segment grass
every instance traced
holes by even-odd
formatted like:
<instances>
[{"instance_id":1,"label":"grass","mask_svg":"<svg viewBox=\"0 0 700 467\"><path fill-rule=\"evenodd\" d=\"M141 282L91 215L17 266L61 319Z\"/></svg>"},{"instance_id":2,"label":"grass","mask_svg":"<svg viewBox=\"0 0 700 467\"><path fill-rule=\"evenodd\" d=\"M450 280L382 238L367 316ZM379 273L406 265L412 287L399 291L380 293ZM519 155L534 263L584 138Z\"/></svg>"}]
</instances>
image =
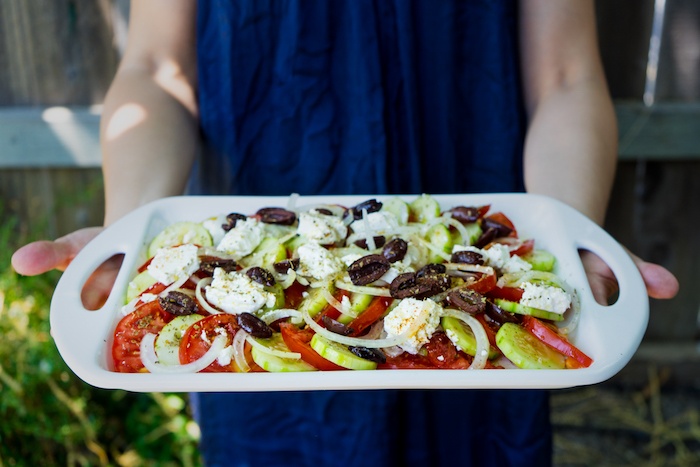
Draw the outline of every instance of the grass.
<instances>
[{"instance_id":1,"label":"grass","mask_svg":"<svg viewBox=\"0 0 700 467\"><path fill-rule=\"evenodd\" d=\"M125 466L196 466L202 464L197 449L199 431L189 415L186 394L139 394L122 391L102 390L89 386L74 375L61 359L49 333L49 315L50 297L61 273L55 272L37 277L21 277L10 266L11 253L20 245L33 239L17 237L17 221L4 215L0 204L0 353L0 467L47 465L74 466L112 465Z\"/></svg>"}]
</instances>

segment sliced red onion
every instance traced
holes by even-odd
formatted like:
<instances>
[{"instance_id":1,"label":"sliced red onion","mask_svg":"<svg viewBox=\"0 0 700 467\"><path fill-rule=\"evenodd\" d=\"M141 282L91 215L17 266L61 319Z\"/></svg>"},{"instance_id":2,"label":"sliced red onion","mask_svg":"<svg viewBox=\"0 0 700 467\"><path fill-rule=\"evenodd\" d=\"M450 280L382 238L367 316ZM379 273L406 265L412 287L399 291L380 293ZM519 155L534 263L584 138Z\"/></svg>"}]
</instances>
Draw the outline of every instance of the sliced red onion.
<instances>
[{"instance_id":1,"label":"sliced red onion","mask_svg":"<svg viewBox=\"0 0 700 467\"><path fill-rule=\"evenodd\" d=\"M450 261L451 255L445 252L440 248L428 241L422 238L418 237L414 237L414 240L418 241L421 244L432 252L446 261Z\"/></svg>"},{"instance_id":2,"label":"sliced red onion","mask_svg":"<svg viewBox=\"0 0 700 467\"><path fill-rule=\"evenodd\" d=\"M343 303L336 299L325 286L321 291L323 296L330 305L337 310L343 314L355 318L357 315L357 313L350 309L349 303Z\"/></svg>"},{"instance_id":3,"label":"sliced red onion","mask_svg":"<svg viewBox=\"0 0 700 467\"><path fill-rule=\"evenodd\" d=\"M203 293L203 288L211 283L213 279L210 276L199 281L196 287L195 291L195 295L199 303L205 310L211 314L223 314L223 312L215 308L208 303Z\"/></svg>"},{"instance_id":4,"label":"sliced red onion","mask_svg":"<svg viewBox=\"0 0 700 467\"><path fill-rule=\"evenodd\" d=\"M227 340L225 336L220 335L215 338L211 346L201 358L187 364L175 365L165 365L159 362L154 346L156 335L151 333L145 335L140 344L140 354L141 360L147 370L152 373L157 374L177 374L196 373L207 367L216 360L221 351L225 348Z\"/></svg>"},{"instance_id":5,"label":"sliced red onion","mask_svg":"<svg viewBox=\"0 0 700 467\"><path fill-rule=\"evenodd\" d=\"M302 315L298 310L287 308L282 308L269 311L259 317L268 325L276 321L281 319L292 318L292 322L300 322L303 320Z\"/></svg>"},{"instance_id":6,"label":"sliced red onion","mask_svg":"<svg viewBox=\"0 0 700 467\"><path fill-rule=\"evenodd\" d=\"M381 339L370 339L345 336L334 333L316 323L310 316L307 311L303 310L302 315L306 324L310 327L317 333L329 340L345 345L352 346L360 346L368 348L381 348L397 346L405 342L412 333L415 332L415 325L410 329L400 335L389 338Z\"/></svg>"},{"instance_id":7,"label":"sliced red onion","mask_svg":"<svg viewBox=\"0 0 700 467\"><path fill-rule=\"evenodd\" d=\"M246 340L249 335L245 330L239 329L236 333L233 339L232 346L232 351L235 362L240 372L250 372L250 367L245 356L245 344Z\"/></svg>"},{"instance_id":8,"label":"sliced red onion","mask_svg":"<svg viewBox=\"0 0 700 467\"><path fill-rule=\"evenodd\" d=\"M297 203L300 196L298 193L291 193L288 199L286 209L289 211L295 211L296 209Z\"/></svg>"},{"instance_id":9,"label":"sliced red onion","mask_svg":"<svg viewBox=\"0 0 700 467\"><path fill-rule=\"evenodd\" d=\"M450 213L446 213L441 217L444 224L449 227L453 227L459 232L462 239L463 243L468 241L470 235L468 231L464 225L460 222L453 218L452 218Z\"/></svg>"},{"instance_id":10,"label":"sliced red onion","mask_svg":"<svg viewBox=\"0 0 700 467\"><path fill-rule=\"evenodd\" d=\"M280 358L291 359L297 360L301 358L301 354L297 352L284 351L272 348L260 343L254 338L249 335L246 337L246 341L259 350L270 355L276 356Z\"/></svg>"},{"instance_id":11,"label":"sliced red onion","mask_svg":"<svg viewBox=\"0 0 700 467\"><path fill-rule=\"evenodd\" d=\"M488 359L490 344L485 330L479 321L469 314L463 311L449 308L443 309L443 316L449 316L460 320L467 324L471 328L476 340L476 349L474 358L472 363L468 369L483 369L485 366Z\"/></svg>"},{"instance_id":12,"label":"sliced red onion","mask_svg":"<svg viewBox=\"0 0 700 467\"><path fill-rule=\"evenodd\" d=\"M337 288L351 292L359 293L364 294L376 296L390 297L391 296L390 292L388 288L384 288L369 286L357 286L351 283L345 282L346 281L337 280L335 284Z\"/></svg>"}]
</instances>

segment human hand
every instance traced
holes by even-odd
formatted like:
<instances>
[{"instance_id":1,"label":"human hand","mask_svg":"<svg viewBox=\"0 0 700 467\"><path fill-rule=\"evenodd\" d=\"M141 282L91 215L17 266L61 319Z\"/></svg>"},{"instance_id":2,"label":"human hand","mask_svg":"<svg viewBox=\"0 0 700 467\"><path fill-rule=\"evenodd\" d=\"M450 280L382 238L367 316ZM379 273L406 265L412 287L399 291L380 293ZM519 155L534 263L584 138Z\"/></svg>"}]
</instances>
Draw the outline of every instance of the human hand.
<instances>
[{"instance_id":1,"label":"human hand","mask_svg":"<svg viewBox=\"0 0 700 467\"><path fill-rule=\"evenodd\" d=\"M580 254L591 288L592 293L597 302L604 305L608 303L608 298L617 291L618 285L613 272L603 260L592 252L583 250ZM659 299L671 299L677 294L679 287L678 281L672 273L662 266L645 261L633 254L628 252L641 274L647 289L648 297Z\"/></svg>"},{"instance_id":2,"label":"human hand","mask_svg":"<svg viewBox=\"0 0 700 467\"><path fill-rule=\"evenodd\" d=\"M23 275L39 275L54 269L63 271L70 263L84 246L102 231L103 227L91 227L78 230L54 241L39 241L28 244L18 249L12 256L12 265L16 272ZM84 306L90 310L98 309L106 301L120 267L122 260L122 256L115 256L102 264L86 282L81 293L81 298Z\"/></svg>"}]
</instances>

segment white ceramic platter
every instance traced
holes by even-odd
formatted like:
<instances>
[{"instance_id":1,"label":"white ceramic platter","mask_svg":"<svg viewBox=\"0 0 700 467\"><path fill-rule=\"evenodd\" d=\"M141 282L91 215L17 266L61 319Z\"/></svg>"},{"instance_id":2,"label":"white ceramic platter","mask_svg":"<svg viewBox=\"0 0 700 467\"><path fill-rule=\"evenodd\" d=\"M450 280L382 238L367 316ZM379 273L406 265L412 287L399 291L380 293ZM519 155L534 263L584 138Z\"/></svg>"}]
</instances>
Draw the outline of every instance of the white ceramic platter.
<instances>
[{"instance_id":1,"label":"white ceramic platter","mask_svg":"<svg viewBox=\"0 0 700 467\"><path fill-rule=\"evenodd\" d=\"M614 239L587 218L568 206L546 197L522 194L484 194L480 195L433 195L444 209L459 205L476 206L491 204L491 212L502 211L514 222L520 238L535 238L536 246L553 252L557 259L556 273L579 292L582 312L573 342L595 361L589 368L572 370L391 370L294 373L203 373L184 375L158 374L127 374L111 371L111 335L120 317L127 284L145 257L144 251L150 240L167 225L182 220L200 221L212 216L231 212L252 213L263 207L287 206L289 197L176 197L163 199L141 207L109 227L84 248L63 274L53 296L50 313L51 332L61 355L72 370L86 382L97 387L147 392L214 391L260 391L349 389L488 388L564 388L597 383L612 377L626 365L639 346L648 322L648 300L641 276L626 252ZM578 253L578 249L587 249L602 257L613 270L620 285L619 297L613 306L599 306L592 297ZM97 266L115 254L124 254L124 261L111 294L103 307L95 311L87 311L81 303L80 294L84 283ZM299 197L296 206L320 203L334 203L351 206L370 198L385 199L386 195ZM415 194L402 197L408 201L415 199Z\"/></svg>"}]
</instances>

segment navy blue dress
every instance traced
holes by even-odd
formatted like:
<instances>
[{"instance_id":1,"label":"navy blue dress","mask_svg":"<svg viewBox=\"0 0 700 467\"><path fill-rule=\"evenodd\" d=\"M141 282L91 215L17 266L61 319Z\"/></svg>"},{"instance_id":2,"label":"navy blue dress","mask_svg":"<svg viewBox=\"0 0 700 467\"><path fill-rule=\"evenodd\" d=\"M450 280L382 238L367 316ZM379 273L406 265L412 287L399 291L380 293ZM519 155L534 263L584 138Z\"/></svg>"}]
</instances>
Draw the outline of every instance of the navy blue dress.
<instances>
[{"instance_id":1,"label":"navy blue dress","mask_svg":"<svg viewBox=\"0 0 700 467\"><path fill-rule=\"evenodd\" d=\"M197 23L201 132L207 147L193 172L191 193L258 195L319 194L347 194L493 192L522 191L522 151L525 126L519 78L517 43L517 6L515 0L428 1L391 0L269 1L199 0ZM202 431L201 450L208 465L319 466L505 465L542 466L550 465L551 437L547 396L543 391L324 391L272 393L192 394L191 400Z\"/></svg>"}]
</instances>

